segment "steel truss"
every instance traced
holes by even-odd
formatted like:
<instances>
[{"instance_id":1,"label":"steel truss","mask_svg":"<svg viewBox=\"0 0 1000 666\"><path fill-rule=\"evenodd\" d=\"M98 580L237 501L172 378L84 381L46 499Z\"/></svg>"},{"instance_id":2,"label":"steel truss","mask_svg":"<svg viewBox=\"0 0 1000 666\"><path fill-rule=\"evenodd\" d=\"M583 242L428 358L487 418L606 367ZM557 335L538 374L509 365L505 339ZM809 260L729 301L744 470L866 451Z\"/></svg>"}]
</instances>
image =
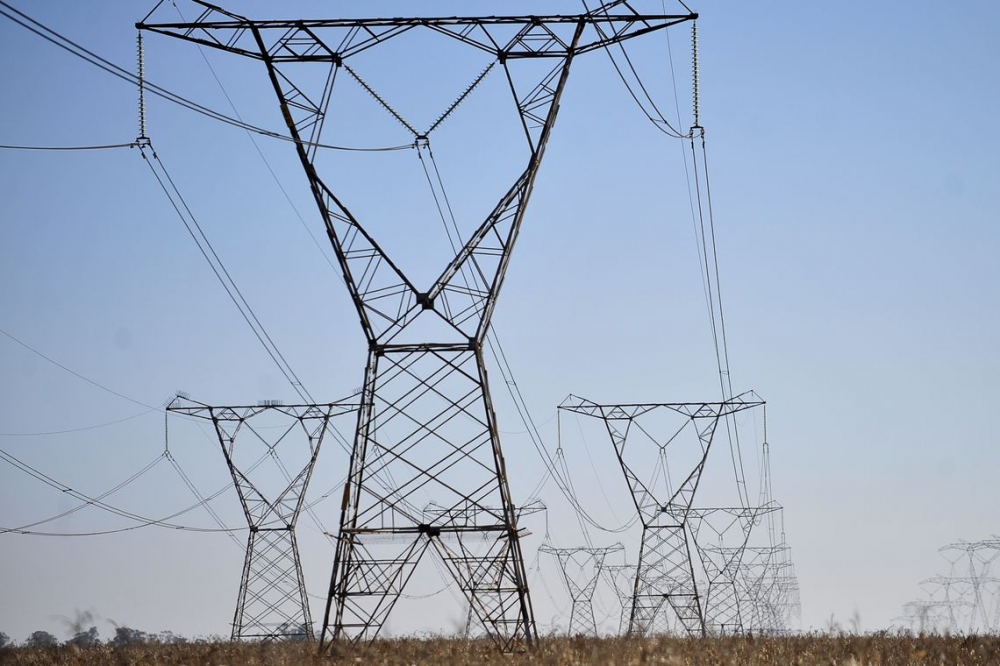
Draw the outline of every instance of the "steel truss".
<instances>
[{"instance_id":1,"label":"steel truss","mask_svg":"<svg viewBox=\"0 0 1000 666\"><path fill-rule=\"evenodd\" d=\"M572 602L568 632L568 636L597 636L597 626L593 606L593 598L607 555L625 551L621 542L612 546L599 548L590 547L556 548L544 544L539 547L539 552L554 555L558 561Z\"/></svg>"},{"instance_id":2,"label":"steel truss","mask_svg":"<svg viewBox=\"0 0 1000 666\"><path fill-rule=\"evenodd\" d=\"M617 596L621 609L619 620L618 634L627 634L629 620L631 616L634 595L637 567L629 564L613 565L605 564L602 569L608 584Z\"/></svg>"},{"instance_id":3,"label":"steel truss","mask_svg":"<svg viewBox=\"0 0 1000 666\"><path fill-rule=\"evenodd\" d=\"M706 634L723 635L743 634L749 627L744 614L750 609L742 607L752 603L752 599L742 593L740 586L740 577L745 551L753 529L766 515L781 510L778 505L772 503L764 506L747 508L693 508L688 513L687 518L691 527L691 535L707 579L704 601L705 624Z\"/></svg>"},{"instance_id":4,"label":"steel truss","mask_svg":"<svg viewBox=\"0 0 1000 666\"><path fill-rule=\"evenodd\" d=\"M213 406L178 396L167 407L166 411L211 421L222 449L249 527L248 541L232 633L232 640L247 639L271 640L285 638L314 639L314 632L295 532L296 525L315 464L331 418L357 411L357 403L338 402L319 404L286 405L267 403L256 406ZM279 454L293 454L295 445L301 448L296 459L304 462L301 468L287 469ZM277 469L260 465L268 458L274 459ZM255 447L260 457L239 454ZM279 470L281 475L277 486L273 482ZM243 436L237 448L237 438L242 432ZM260 425L266 418L268 426Z\"/></svg>"},{"instance_id":5,"label":"steel truss","mask_svg":"<svg viewBox=\"0 0 1000 666\"><path fill-rule=\"evenodd\" d=\"M922 582L921 586L937 609L943 611L945 623L944 630L955 633L995 633L1000 631L1000 579L993 575L990 568L1000 556L1000 538L994 537L989 539L972 542L961 540L942 547L938 550L949 563L949 573L945 576L936 576Z\"/></svg>"},{"instance_id":6,"label":"steel truss","mask_svg":"<svg viewBox=\"0 0 1000 666\"><path fill-rule=\"evenodd\" d=\"M792 618L798 616L800 604L798 583L788 545L783 542L772 546L750 547L745 548L743 562L738 573L737 584L742 603L741 609L745 632L758 635L781 635L788 632Z\"/></svg>"},{"instance_id":7,"label":"steel truss","mask_svg":"<svg viewBox=\"0 0 1000 666\"><path fill-rule=\"evenodd\" d=\"M602 419L610 436L643 526L628 632L632 634L668 633L673 625L670 610L684 632L690 635L706 635L708 629L695 575L692 557L693 544L689 534L693 502L719 420L741 411L763 406L764 402L752 391L721 402L707 403L658 403L601 405L571 394L558 409ZM684 431L693 431L697 453L690 468L681 470L683 480L674 488L665 489L649 479L650 470L629 461L636 455L636 442L631 447L629 435L637 433L647 440L637 445L643 447L655 436L638 423L645 415L665 409L683 418L681 429L658 436L652 440L659 449L659 457L666 464L668 449L682 440Z\"/></svg>"},{"instance_id":8,"label":"steel truss","mask_svg":"<svg viewBox=\"0 0 1000 666\"><path fill-rule=\"evenodd\" d=\"M369 346L360 410L321 640L371 640L378 635L425 552L433 550L456 580L482 626L504 652L532 644L536 634L518 528L486 376L483 343L574 57L697 18L697 14L639 15L622 0L614 0L589 13L569 16L476 17L254 21L200 1L204 10L194 22L140 22L137 27L261 61L265 67L355 305ZM491 55L506 77L527 143L526 168L428 289L417 288L400 270L319 173L314 161L338 71L344 70L413 135L418 147L479 83L484 71L427 131L418 130L349 68L351 58L412 30L424 30ZM519 62L545 58L554 66L525 86ZM296 77L298 62L326 68L316 89ZM429 495L444 511L434 517L425 516L414 502Z\"/></svg>"}]
</instances>

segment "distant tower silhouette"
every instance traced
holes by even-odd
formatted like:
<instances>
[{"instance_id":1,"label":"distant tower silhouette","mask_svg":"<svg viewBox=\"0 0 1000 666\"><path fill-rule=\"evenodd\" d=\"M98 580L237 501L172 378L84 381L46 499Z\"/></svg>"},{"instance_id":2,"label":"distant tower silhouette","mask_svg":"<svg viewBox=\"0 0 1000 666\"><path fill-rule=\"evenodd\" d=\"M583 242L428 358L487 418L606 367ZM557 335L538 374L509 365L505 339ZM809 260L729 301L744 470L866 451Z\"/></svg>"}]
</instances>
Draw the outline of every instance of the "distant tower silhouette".
<instances>
[{"instance_id":1,"label":"distant tower silhouette","mask_svg":"<svg viewBox=\"0 0 1000 666\"><path fill-rule=\"evenodd\" d=\"M690 533L693 504L717 425L724 417L765 404L754 393L748 392L722 402L688 403L598 404L571 394L558 409L602 419L606 425L643 526L629 628L629 634L668 633L676 620L682 631L690 635L706 635L707 631L703 601L699 593L692 559L693 537ZM668 465L669 453L684 446L688 467L675 471L683 480L675 487L671 487L664 476L658 483L656 473ZM650 414L665 413L673 418L669 432L655 433L640 422ZM642 465L635 457L652 446L657 449L655 469Z\"/></svg>"},{"instance_id":2,"label":"distant tower silhouette","mask_svg":"<svg viewBox=\"0 0 1000 666\"><path fill-rule=\"evenodd\" d=\"M295 533L296 522L303 506L306 491L331 418L356 411L357 404L339 403L300 405L282 405L276 402L266 402L256 406L212 406L178 396L166 407L169 412L210 421L214 427L250 529L238 601L233 623L232 639L272 639L292 637L315 637ZM296 461L290 471L285 464L290 460Z\"/></svg>"}]
</instances>

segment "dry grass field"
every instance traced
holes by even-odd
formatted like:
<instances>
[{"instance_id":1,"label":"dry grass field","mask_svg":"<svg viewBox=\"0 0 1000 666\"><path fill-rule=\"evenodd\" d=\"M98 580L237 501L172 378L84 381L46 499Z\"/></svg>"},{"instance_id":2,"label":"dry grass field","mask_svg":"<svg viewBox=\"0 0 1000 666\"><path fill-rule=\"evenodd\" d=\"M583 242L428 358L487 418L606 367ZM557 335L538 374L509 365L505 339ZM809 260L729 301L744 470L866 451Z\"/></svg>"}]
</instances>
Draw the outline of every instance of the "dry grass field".
<instances>
[{"instance_id":1,"label":"dry grass field","mask_svg":"<svg viewBox=\"0 0 1000 666\"><path fill-rule=\"evenodd\" d=\"M379 641L371 645L356 647L338 646L331 654L319 656L314 645L289 643L268 645L219 643L170 645L100 646L91 647L17 648L0 651L0 664L15 666L39 665L118 666L290 666L322 664L359 664L410 666L414 664L555 665L598 664L730 665L779 666L793 665L866 666L926 664L963 666L1000 665L1000 637L957 637L931 636L917 637L878 634L865 636L845 635L835 636L815 635L780 638L650 639L544 638L532 652L502 656L487 642L448 639L404 639Z\"/></svg>"}]
</instances>

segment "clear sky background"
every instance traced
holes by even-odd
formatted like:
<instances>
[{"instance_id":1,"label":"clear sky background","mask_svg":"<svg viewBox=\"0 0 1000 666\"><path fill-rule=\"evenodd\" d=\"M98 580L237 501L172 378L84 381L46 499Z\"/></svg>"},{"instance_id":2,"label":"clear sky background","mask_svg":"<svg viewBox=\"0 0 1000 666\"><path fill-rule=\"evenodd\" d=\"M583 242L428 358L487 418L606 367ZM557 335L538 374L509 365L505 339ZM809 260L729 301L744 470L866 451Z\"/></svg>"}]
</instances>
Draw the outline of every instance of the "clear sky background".
<instances>
[{"instance_id":1,"label":"clear sky background","mask_svg":"<svg viewBox=\"0 0 1000 666\"><path fill-rule=\"evenodd\" d=\"M767 400L774 494L782 505L801 588L803 630L859 618L863 629L888 628L925 578L947 572L937 548L959 539L977 540L998 532L1000 359L1000 5L971 1L948 7L926 2L887 2L852 8L799 2L699 3L702 121L707 133L717 237L734 388L755 390ZM0 151L0 416L0 449L92 498L112 489L164 453L164 402L178 389L213 405L296 398L228 299L135 148L91 152ZM576 62L494 320L515 376L550 451L556 447L556 407L570 392L603 402L715 400L719 390L684 175L684 143L661 134L642 115L600 51ZM346 397L361 383L366 348L291 144L248 134L149 96L146 132L227 268L300 379L319 400ZM66 634L61 618L92 610L104 637L114 633L108 619L149 631L228 635L242 562L242 547L223 534L149 527L99 536L0 535L0 629L20 641L36 628ZM0 144L63 146L127 143L137 135L136 89L0 17ZM436 274L449 250L413 150L386 157L329 157L347 200L377 226L391 250ZM215 77L248 123L283 129L263 69L225 54L206 52L178 41L149 35L145 60L150 81L230 115L232 110ZM433 146L461 219L479 220L509 183L511 155L501 132L512 110L493 103L485 85ZM14 6L124 68L135 64L135 24L154 3L12 2ZM449 61L458 78L439 77L422 57L449 55L416 40L363 61L365 70L417 117L433 119L483 66L479 62ZM687 27L628 47L660 108L690 126L690 41ZM563 435L568 461L582 472L577 489L609 523L628 518L629 502L606 440ZM0 528L23 526L75 508L79 502L0 460ZM164 458L147 473L104 501L142 516L168 516L197 502ZM528 497L544 470L494 371L495 397L515 501ZM225 487L228 476L217 443L181 424L169 441L174 458L203 496ZM321 533L337 528L336 500L315 506L322 526L304 518L300 527L304 564L318 622L334 549ZM526 548L540 630L565 626L567 606L554 566L535 555L546 525L536 520ZM414 13L414 3L298 2L274 17L261 2L232 7L255 18ZM333 128L338 140L351 145L394 145L408 139L357 94L342 109L366 129ZM89 506L31 530L74 535L133 527L136 523ZM543 494L554 546L579 545L582 534L551 483ZM579 3L475 3L477 12L579 12ZM316 500L343 475L343 455L329 445L312 488ZM242 525L232 490L212 502L228 526ZM175 524L208 529L217 526L198 508L174 519ZM420 13L471 13L469 4L424 2ZM633 562L637 533L594 536L603 545L622 540ZM425 629L413 616L393 620L395 632ZM680 97L675 105L669 53ZM492 130L472 133L481 118Z\"/></svg>"}]
</instances>

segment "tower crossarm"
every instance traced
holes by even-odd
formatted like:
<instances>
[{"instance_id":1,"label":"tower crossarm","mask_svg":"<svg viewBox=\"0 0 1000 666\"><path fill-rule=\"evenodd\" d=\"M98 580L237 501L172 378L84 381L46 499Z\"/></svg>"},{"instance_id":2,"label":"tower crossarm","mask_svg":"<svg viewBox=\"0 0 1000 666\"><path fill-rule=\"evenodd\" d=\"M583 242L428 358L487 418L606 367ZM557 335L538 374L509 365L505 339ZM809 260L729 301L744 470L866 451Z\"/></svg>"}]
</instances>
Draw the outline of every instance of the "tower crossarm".
<instances>
[{"instance_id":1,"label":"tower crossarm","mask_svg":"<svg viewBox=\"0 0 1000 666\"><path fill-rule=\"evenodd\" d=\"M720 419L739 412L765 405L764 401L752 390L721 402L600 404L572 394L559 405L559 410L599 418L604 422L632 494L635 505L645 525L683 524L686 520L708 455L715 429ZM681 429L693 424L700 446L700 456L675 489L658 488L647 478L649 470L629 462L635 445L629 444L629 434L639 418L658 410L670 411L687 418ZM663 442L655 441L664 453L680 434L680 429Z\"/></svg>"},{"instance_id":2,"label":"tower crossarm","mask_svg":"<svg viewBox=\"0 0 1000 666\"><path fill-rule=\"evenodd\" d=\"M278 523L280 529L292 529L302 508L307 487L330 419L357 410L357 405L346 400L321 404L302 404L288 405L267 401L255 406L214 406L178 396L167 406L167 412L212 421L250 528L264 528ZM291 424L275 440L263 443L269 454L277 456L276 450L293 428L301 428L308 443L308 457L302 468L294 475L286 478L287 484L277 492L266 493L250 479L249 470L241 469L234 459L237 436L248 423L267 412L281 413Z\"/></svg>"},{"instance_id":3,"label":"tower crossarm","mask_svg":"<svg viewBox=\"0 0 1000 666\"><path fill-rule=\"evenodd\" d=\"M276 62L340 62L414 29L431 30L501 58L559 58L599 49L697 18L697 13L675 14L641 14L632 10L626 2L611 2L584 14L458 17L360 18L289 20L252 20L202 1L194 0L203 10L196 20L189 22L148 22L150 16L135 25L140 29L180 38L213 48L257 59L270 59ZM573 33L580 24L589 28L578 44L573 46ZM255 30L267 35L263 54L253 36Z\"/></svg>"}]
</instances>

